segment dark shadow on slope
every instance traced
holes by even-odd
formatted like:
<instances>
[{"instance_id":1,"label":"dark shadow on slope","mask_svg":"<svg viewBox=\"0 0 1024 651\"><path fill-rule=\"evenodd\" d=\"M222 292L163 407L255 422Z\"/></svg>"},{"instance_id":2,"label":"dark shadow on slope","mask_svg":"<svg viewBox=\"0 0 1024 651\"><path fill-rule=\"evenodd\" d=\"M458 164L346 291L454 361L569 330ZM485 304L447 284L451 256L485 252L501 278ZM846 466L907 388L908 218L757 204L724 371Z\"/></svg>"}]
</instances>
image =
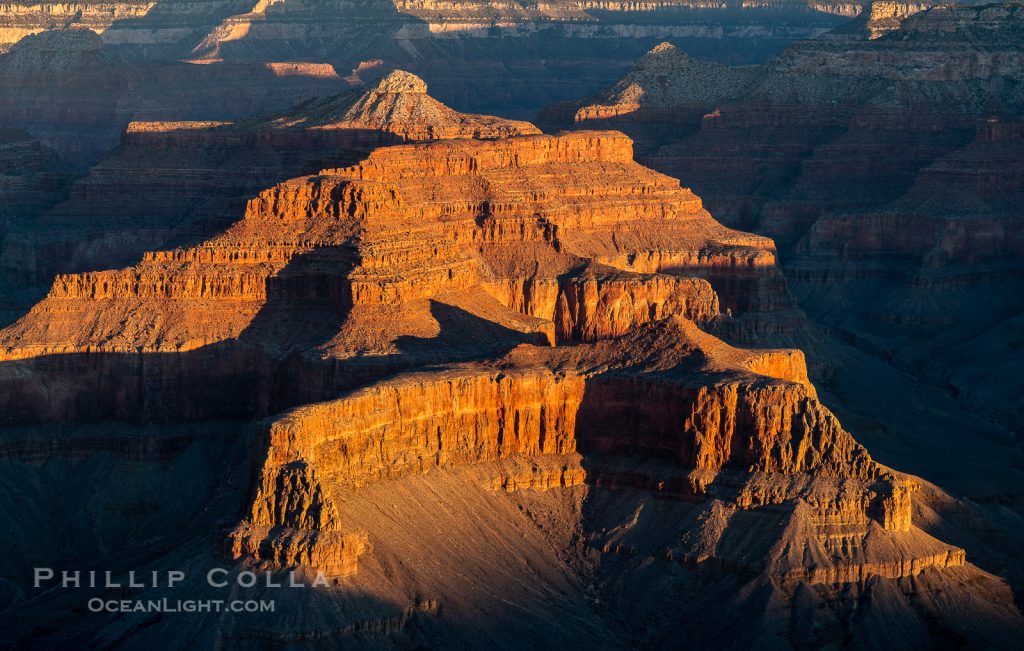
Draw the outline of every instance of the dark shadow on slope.
<instances>
[{"instance_id":1,"label":"dark shadow on slope","mask_svg":"<svg viewBox=\"0 0 1024 651\"><path fill-rule=\"evenodd\" d=\"M261 569L233 561L220 554L224 530L236 521L244 500L249 439L242 423L142 427L105 423L94 425L35 427L6 432L0 463L4 498L0 502L9 535L0 585L0 647L24 649L114 648L129 649L186 649L195 647L195 635L219 637L223 648L248 648L270 641L285 642L296 626L348 648L390 646L428 632L430 639L444 639L452 624L438 621L438 606L412 599L407 603L395 603L341 586L322 588L268 588ZM121 601L239 599L274 600L274 613L113 613L88 611L87 604L91 598ZM239 588L235 582L240 570L254 570L261 581L251 588ZM56 579L33 588L35 567L55 569ZM80 572L81 587L60 587L61 571ZM169 572L183 572L183 579L172 588L166 585ZM277 572L270 578L283 586L290 584L287 572ZM215 581L226 580L227 586L210 585L206 576L213 569ZM107 571L120 587L103 587ZM130 571L144 587L127 587ZM89 587L89 572L95 572L101 585ZM309 584L310 576L301 572L297 580Z\"/></svg>"},{"instance_id":2,"label":"dark shadow on slope","mask_svg":"<svg viewBox=\"0 0 1024 651\"><path fill-rule=\"evenodd\" d=\"M212 129L168 143L160 140L160 135L126 134L123 142L70 188L70 197L41 216L15 223L0 241L3 273L11 288L4 290L14 299L21 293L30 297L46 293L56 275L131 266L139 262L145 252L202 244L240 219L250 197L289 179L356 164L376 148L404 143L403 139L393 134L367 129L340 129L320 130L247 128L244 121L239 126ZM14 322L31 308L31 300L8 300L0 328Z\"/></svg>"},{"instance_id":3,"label":"dark shadow on slope","mask_svg":"<svg viewBox=\"0 0 1024 651\"><path fill-rule=\"evenodd\" d=\"M542 333L519 331L471 313L462 308L434 299L430 299L430 313L437 322L440 332L433 337L400 336L395 343L402 354L425 360L434 360L438 363L443 363L500 357L516 346L522 344L547 345L547 339Z\"/></svg>"},{"instance_id":4,"label":"dark shadow on slope","mask_svg":"<svg viewBox=\"0 0 1024 651\"><path fill-rule=\"evenodd\" d=\"M356 252L346 247L328 247L294 257L287 266L267 281L265 304L236 338L181 352L105 352L54 354L0 363L0 422L13 425L47 422L89 422L109 420L136 422L177 422L203 420L244 420L266 416L300 404L326 400L394 373L420 367L499 356L521 343L547 344L542 333L518 331L438 300L430 300L430 312L440 328L436 337L399 336L396 340L397 353L336 358L320 349L336 335L353 307L347 277Z\"/></svg>"},{"instance_id":5,"label":"dark shadow on slope","mask_svg":"<svg viewBox=\"0 0 1024 651\"><path fill-rule=\"evenodd\" d=\"M141 60L126 54L120 46L106 44L93 32L81 29L47 31L25 38L0 57L0 120L8 127L24 129L58 150L70 162L81 169L91 164L104 152L116 146L125 127L133 120L221 120L255 116L285 109L309 97L333 94L349 86L340 76L283 71L261 62L216 63L200 65L174 60Z\"/></svg>"}]
</instances>

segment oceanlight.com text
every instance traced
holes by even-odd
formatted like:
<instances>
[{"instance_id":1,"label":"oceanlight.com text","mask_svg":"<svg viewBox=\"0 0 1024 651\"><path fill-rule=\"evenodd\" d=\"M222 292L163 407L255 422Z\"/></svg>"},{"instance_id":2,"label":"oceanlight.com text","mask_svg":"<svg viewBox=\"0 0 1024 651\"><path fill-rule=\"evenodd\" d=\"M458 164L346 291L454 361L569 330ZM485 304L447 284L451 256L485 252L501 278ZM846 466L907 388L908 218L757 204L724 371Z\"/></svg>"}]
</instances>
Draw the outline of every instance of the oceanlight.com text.
<instances>
[{"instance_id":1,"label":"oceanlight.com text","mask_svg":"<svg viewBox=\"0 0 1024 651\"><path fill-rule=\"evenodd\" d=\"M156 599L144 600L114 600L94 598L87 602L88 611L95 613L246 613L275 612L275 600L219 600L215 599L197 600Z\"/></svg>"}]
</instances>

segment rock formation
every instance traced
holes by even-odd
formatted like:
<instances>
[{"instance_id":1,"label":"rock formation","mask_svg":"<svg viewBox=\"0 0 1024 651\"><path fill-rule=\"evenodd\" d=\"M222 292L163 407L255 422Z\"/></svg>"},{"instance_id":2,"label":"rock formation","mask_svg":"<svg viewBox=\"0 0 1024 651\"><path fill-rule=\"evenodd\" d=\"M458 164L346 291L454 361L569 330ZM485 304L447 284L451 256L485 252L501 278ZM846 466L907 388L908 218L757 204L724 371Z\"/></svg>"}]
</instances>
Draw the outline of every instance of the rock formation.
<instances>
[{"instance_id":1,"label":"rock formation","mask_svg":"<svg viewBox=\"0 0 1024 651\"><path fill-rule=\"evenodd\" d=\"M753 353L732 348L699 331L692 322L675 318L638 328L624 340L560 353L559 349L519 350L497 364L462 366L431 373L408 374L355 392L339 400L298 408L269 423L261 439L267 450L249 520L236 533L236 554L245 553L254 530L261 529L268 538L259 548L278 549L277 539L310 539L308 554L352 559L341 566L343 573L355 572L360 545L350 549L344 539L318 535L342 530L334 501L369 484L461 465L486 466L507 459L528 458L534 466L527 482L498 464L487 483L510 490L575 486L586 478L600 486L652 487L677 499L713 495L745 510L800 499L817 509L825 550L843 556L841 542L856 545L874 523L885 531L911 532L910 498L915 484L877 466L816 400L800 358L791 351ZM779 578L832 582L863 580L873 573L896 579L932 566L961 566L964 552L935 543L922 547L921 557L829 562L809 570L804 564L758 567L757 571L780 572ZM684 471L625 469L608 460L619 455L666 460ZM288 551L258 556L287 566L292 561ZM694 562L736 563L705 551ZM328 571L339 568L332 560L319 565ZM713 386L705 385L707 375L720 376ZM590 462L584 471L577 450Z\"/></svg>"},{"instance_id":2,"label":"rock formation","mask_svg":"<svg viewBox=\"0 0 1024 651\"><path fill-rule=\"evenodd\" d=\"M221 120L258 115L287 108L301 99L334 92L345 83L330 65L284 65L277 61L197 64L180 61L139 59L107 46L98 35L88 29L62 29L26 36L0 57L0 118L7 127L25 130L56 149L66 160L78 167L87 166L118 142L121 133L131 120ZM36 9L47 5L33 4Z\"/></svg>"},{"instance_id":3,"label":"rock formation","mask_svg":"<svg viewBox=\"0 0 1024 651\"><path fill-rule=\"evenodd\" d=\"M129 120L218 120L263 114L289 106L302 98L327 94L340 77L357 82L399 67L427 78L438 98L461 109L526 118L548 103L584 95L620 76L634 58L665 38L684 38L693 52L741 62L764 60L795 39L815 36L861 10L861 3L782 0L737 6L686 0L641 3L560 1L537 6L523 3L386 1L344 2L201 0L111 0L102 2L13 0L0 6L0 62L0 120L45 138L75 164L86 164L117 143L117 136ZM72 116L59 113L66 100L78 108Z\"/></svg>"},{"instance_id":4,"label":"rock formation","mask_svg":"<svg viewBox=\"0 0 1024 651\"><path fill-rule=\"evenodd\" d=\"M463 140L380 149L358 164L284 182L248 201L244 219L216 237L194 247L146 254L140 264L128 269L57 276L48 298L6 333L7 358L83 352L181 352L231 340L254 328L274 326L255 316L278 301L293 301L337 312L342 319L381 319L396 304L424 304L438 296L474 290L472 311L485 310L487 319L552 340L578 335L585 339L623 332L630 326L677 313L706 323L718 316L720 299L711 288L721 280L727 308L758 307L761 277L777 277L772 242L722 227L702 208L700 199L674 181L634 164L630 139L616 133L600 132L561 136L530 136L494 141ZM394 351L402 326L396 319L397 330L363 327L358 342L329 337L323 344L347 355Z\"/></svg>"},{"instance_id":5,"label":"rock formation","mask_svg":"<svg viewBox=\"0 0 1024 651\"><path fill-rule=\"evenodd\" d=\"M930 383L956 389L970 407L1015 429L1019 407L980 397L999 393L1007 380L982 381L988 389L970 388L965 378L978 379L978 371L960 367L974 354L993 361L1007 352L1006 339L1024 307L1019 298L1021 248L1016 233L1022 189L1016 163L1021 158L1022 5L1008 3L982 6L942 6L907 16L903 8L878 5L871 14L903 16L898 29L884 36L849 25L817 40L794 46L764 66L729 68L690 59L668 45L656 49L616 86L583 104L552 107L543 116L548 123L613 126L637 135L640 158L661 172L687 179L724 222L770 235L780 244L790 285L811 317L872 353L881 353Z\"/></svg>"},{"instance_id":6,"label":"rock formation","mask_svg":"<svg viewBox=\"0 0 1024 651\"><path fill-rule=\"evenodd\" d=\"M820 401L799 350L735 348L708 332L767 331L791 310L770 239L723 227L680 182L634 163L632 140L618 132L585 132L423 142L378 148L358 162L277 183L250 198L236 223L199 244L149 252L131 268L58 275L45 299L0 334L5 475L17 498L64 512L50 478L61 472L93 495L78 557L95 564L118 554L148 567L231 568L325 576L326 583L276 594L282 611L246 619L198 616L182 625L135 615L74 619L52 628L30 628L74 609L59 590L32 591L26 569L63 554L40 522L17 519L20 535L42 537L47 544L11 552L3 595L10 606L0 617L6 639L62 645L74 637L124 646L185 646L201 638L227 646L320 639L357 646L442 646L658 648L677 643L680 630L705 645L750 644L757 630L772 626L792 644L824 645L823 625L841 626L843 640L871 639L896 611L904 616L903 644L928 644L935 626L988 646L1009 648L1024 624L1005 583L968 563L966 551L918 528L939 526L939 491L876 462ZM135 460L127 479L88 471L95 457ZM330 125L338 112L327 108L299 121L292 111L272 123ZM396 74L377 88L419 91L416 79ZM751 629L715 625L736 612L750 616ZM223 597L208 585L189 585L191 598ZM175 594L156 585L131 594L148 599ZM529 127L477 119L473 129ZM177 509L164 504L179 483ZM70 516L61 535L79 530ZM970 511L951 506L947 519ZM850 617L853 600L867 609Z\"/></svg>"},{"instance_id":7,"label":"rock formation","mask_svg":"<svg viewBox=\"0 0 1024 651\"><path fill-rule=\"evenodd\" d=\"M234 222L247 197L282 180L326 167L351 164L376 146L401 142L451 138L495 138L539 132L531 124L457 112L428 96L423 81L398 70L367 87L306 101L282 113L236 121L130 122L119 146L105 156L71 187L69 198L36 219L26 220L3 241L3 259L11 261L25 278L48 286L55 274L134 262L146 250L202 239Z\"/></svg>"}]
</instances>

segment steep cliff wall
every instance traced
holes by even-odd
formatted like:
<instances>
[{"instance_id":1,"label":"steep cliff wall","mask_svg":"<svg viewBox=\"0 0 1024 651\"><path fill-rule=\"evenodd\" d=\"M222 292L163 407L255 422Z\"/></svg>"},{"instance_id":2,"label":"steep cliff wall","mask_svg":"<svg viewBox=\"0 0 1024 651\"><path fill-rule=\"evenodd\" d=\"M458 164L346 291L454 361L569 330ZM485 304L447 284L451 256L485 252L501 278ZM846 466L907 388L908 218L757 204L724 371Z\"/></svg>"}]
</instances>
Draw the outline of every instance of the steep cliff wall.
<instances>
[{"instance_id":1,"label":"steep cliff wall","mask_svg":"<svg viewBox=\"0 0 1024 651\"><path fill-rule=\"evenodd\" d=\"M498 365L463 365L432 372L408 374L359 390L337 400L301 407L265 422L257 449L258 466L250 514L232 534L233 554L287 563L288 554L252 553L253 549L277 549L293 540L317 540L318 532L333 532L321 544L343 555L344 544L327 542L361 533L337 518L337 502L377 484L471 467L481 483L493 490L554 489L586 481L596 486L655 490L683 500L725 499L734 508L755 512L787 505L807 510L813 539L825 540L821 568L809 572L799 562L775 559L760 567L785 581L844 582L875 575L893 578L915 575L928 567L962 566L964 552L925 540L911 525L911 499L917 485L877 465L816 399L799 356L782 351L744 351L728 347L681 319L640 326L615 343L551 350L520 348ZM867 541L890 535L902 551L880 553ZM730 566L729 552L711 552L703 559ZM336 572L337 562L318 563L308 554L303 562ZM643 459L647 465L622 465L621 459ZM650 357L641 361L633 351L645 351ZM521 479L523 461L533 468ZM753 375L752 367L774 375Z\"/></svg>"},{"instance_id":2,"label":"steep cliff wall","mask_svg":"<svg viewBox=\"0 0 1024 651\"><path fill-rule=\"evenodd\" d=\"M360 164L278 184L247 203L244 220L199 247L147 254L138 266L120 271L59 276L46 301L7 333L7 358L71 351L187 350L237 337L260 311L281 300L329 303L342 314L351 307L396 305L484 286L510 308L560 324L562 338L591 338L619 334L631 324L678 314L706 321L718 315L713 285L677 276L713 272L724 279L740 260L754 258L772 264L771 242L722 228L701 207L699 199L673 181L632 163L630 140L618 134L598 132L555 137L531 136L499 141L457 141L445 144L382 148ZM643 255L687 261L686 267L666 269L667 276L588 275L561 287L593 258L622 259L624 266ZM559 288L530 309L524 291L544 284ZM578 288L595 281L599 286L581 303ZM615 305L630 305L631 316L617 314ZM106 318L116 306L125 319Z\"/></svg>"},{"instance_id":3,"label":"steep cliff wall","mask_svg":"<svg viewBox=\"0 0 1024 651\"><path fill-rule=\"evenodd\" d=\"M563 287L552 316L558 339L570 341L594 341L623 335L641 324L673 316L683 316L697 322L707 322L719 315L718 297L706 281L659 274L647 275L587 273L570 279Z\"/></svg>"}]
</instances>

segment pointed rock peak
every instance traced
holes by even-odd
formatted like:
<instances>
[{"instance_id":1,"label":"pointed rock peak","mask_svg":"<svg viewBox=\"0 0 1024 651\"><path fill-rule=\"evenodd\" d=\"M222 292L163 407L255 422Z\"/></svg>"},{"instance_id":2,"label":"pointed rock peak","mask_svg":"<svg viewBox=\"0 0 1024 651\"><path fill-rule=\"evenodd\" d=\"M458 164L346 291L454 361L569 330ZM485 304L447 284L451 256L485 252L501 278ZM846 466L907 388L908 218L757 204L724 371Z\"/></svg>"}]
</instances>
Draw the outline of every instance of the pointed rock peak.
<instances>
[{"instance_id":1,"label":"pointed rock peak","mask_svg":"<svg viewBox=\"0 0 1024 651\"><path fill-rule=\"evenodd\" d=\"M240 128L250 129L264 127L276 128L367 129L396 133L408 140L427 140L457 138L498 138L539 133L538 129L529 123L482 115L464 114L449 107L427 94L427 84L417 76L403 70L396 70L376 81L334 96L311 99L285 112L269 118L247 123Z\"/></svg>"},{"instance_id":2,"label":"pointed rock peak","mask_svg":"<svg viewBox=\"0 0 1024 651\"><path fill-rule=\"evenodd\" d=\"M665 41L656 46L651 50L649 51L648 55L655 55L670 52L675 52L679 49L673 44L671 42Z\"/></svg>"},{"instance_id":3,"label":"pointed rock peak","mask_svg":"<svg viewBox=\"0 0 1024 651\"><path fill-rule=\"evenodd\" d=\"M390 73L379 80L370 88L370 93L385 94L427 94L427 85L425 81L419 77L411 73L400 70L395 70Z\"/></svg>"},{"instance_id":4,"label":"pointed rock peak","mask_svg":"<svg viewBox=\"0 0 1024 651\"><path fill-rule=\"evenodd\" d=\"M670 42L663 42L651 50L640 60L641 64L645 63L656 62L684 60L689 58L685 51Z\"/></svg>"},{"instance_id":5,"label":"pointed rock peak","mask_svg":"<svg viewBox=\"0 0 1024 651\"><path fill-rule=\"evenodd\" d=\"M675 66L691 61L691 58L682 50L670 42L663 42L651 50L640 59L634 67L634 70L645 71L643 70L663 69L667 67Z\"/></svg>"}]
</instances>

